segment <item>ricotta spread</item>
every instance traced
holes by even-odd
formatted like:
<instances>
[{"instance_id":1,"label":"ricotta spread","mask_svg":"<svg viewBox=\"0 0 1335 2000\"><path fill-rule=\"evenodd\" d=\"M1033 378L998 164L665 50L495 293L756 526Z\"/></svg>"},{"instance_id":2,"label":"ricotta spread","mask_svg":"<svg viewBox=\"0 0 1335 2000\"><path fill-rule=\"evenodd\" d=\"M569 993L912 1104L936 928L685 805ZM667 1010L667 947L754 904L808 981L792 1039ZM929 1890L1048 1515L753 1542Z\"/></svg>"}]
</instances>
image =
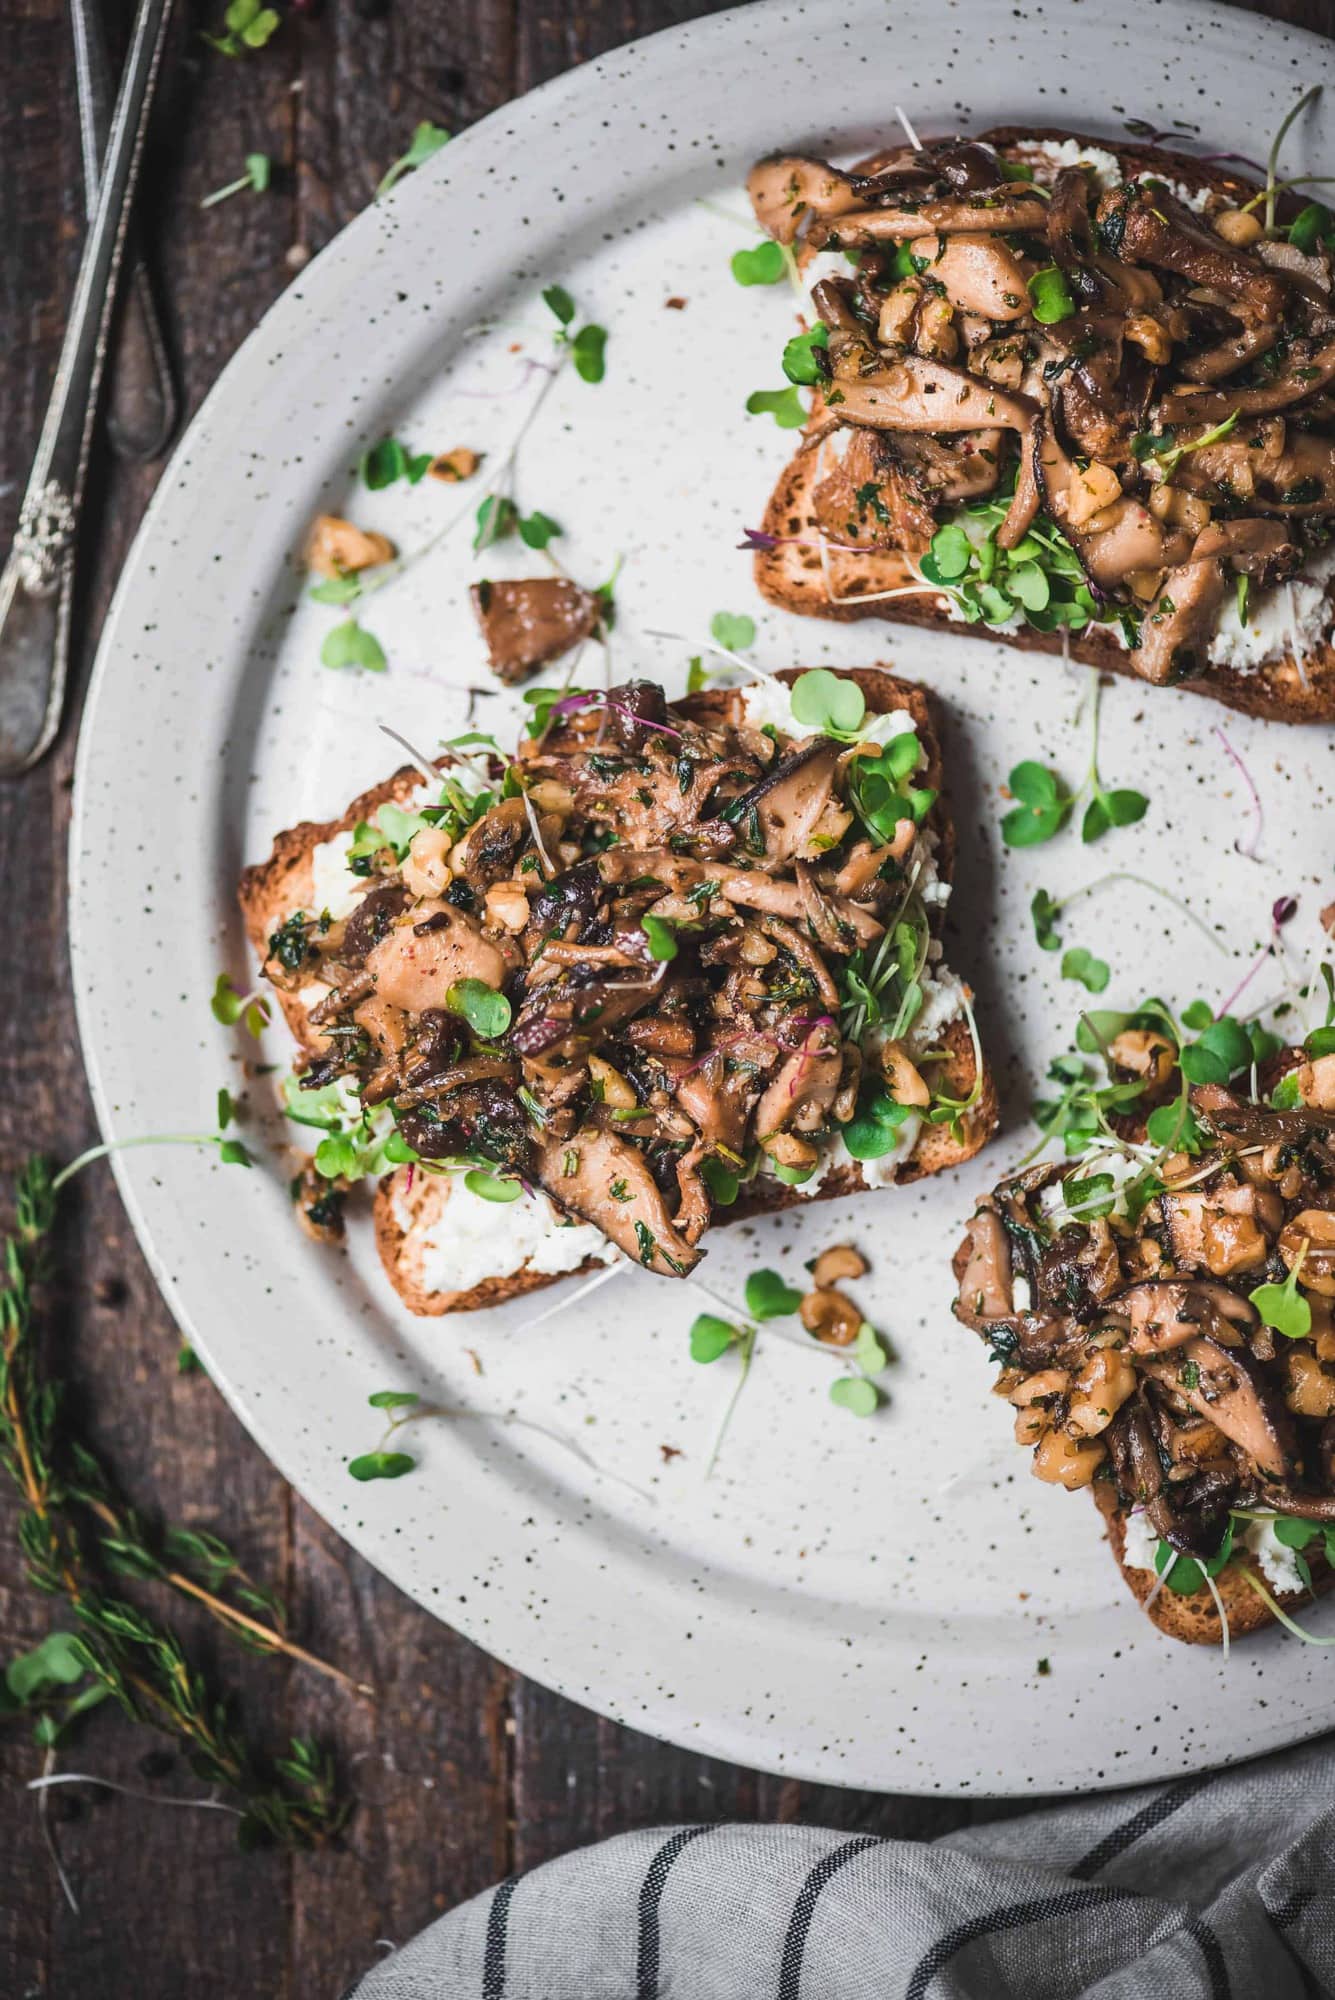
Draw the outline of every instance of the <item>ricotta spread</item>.
<instances>
[{"instance_id":1,"label":"ricotta spread","mask_svg":"<svg viewBox=\"0 0 1335 2000\"><path fill-rule=\"evenodd\" d=\"M346 831L316 845L311 855L313 914L327 913L335 922L347 917L356 909L362 894L369 885L368 880L350 873L348 857L353 838L351 831Z\"/></svg>"},{"instance_id":2,"label":"ricotta spread","mask_svg":"<svg viewBox=\"0 0 1335 2000\"><path fill-rule=\"evenodd\" d=\"M1273 1520L1247 1522L1243 1535L1246 1545L1256 1557L1263 1574L1273 1589L1279 1592L1297 1592L1303 1589L1303 1581L1297 1565L1296 1553L1278 1540Z\"/></svg>"},{"instance_id":3,"label":"ricotta spread","mask_svg":"<svg viewBox=\"0 0 1335 2000\"><path fill-rule=\"evenodd\" d=\"M1236 600L1231 598L1224 610L1208 653L1212 664L1246 670L1291 654L1300 662L1317 649L1335 618L1335 607L1329 593L1329 583L1335 575L1335 543L1307 558L1300 577L1252 595L1245 624L1239 619Z\"/></svg>"},{"instance_id":4,"label":"ricotta spread","mask_svg":"<svg viewBox=\"0 0 1335 2000\"><path fill-rule=\"evenodd\" d=\"M1124 1562L1131 1568L1154 1571L1156 1550L1160 1538L1150 1525L1143 1511L1135 1511L1126 1516L1125 1525Z\"/></svg>"},{"instance_id":5,"label":"ricotta spread","mask_svg":"<svg viewBox=\"0 0 1335 2000\"><path fill-rule=\"evenodd\" d=\"M1295 1552L1278 1540L1272 1520L1246 1522L1241 1539L1254 1555L1266 1579L1274 1590L1281 1593L1301 1591L1303 1584L1295 1559ZM1143 1512L1134 1512L1126 1517L1124 1560L1128 1567L1153 1571L1159 1538L1149 1524Z\"/></svg>"},{"instance_id":6,"label":"ricotta spread","mask_svg":"<svg viewBox=\"0 0 1335 2000\"><path fill-rule=\"evenodd\" d=\"M1121 184L1124 178L1119 158L1109 150L1069 138L1061 141L1034 142L1018 149L1026 156L1051 167L1054 174L1064 167L1083 165L1090 168L1099 187L1105 189ZM1209 199L1209 188L1196 191L1166 175L1147 170L1132 177L1136 181L1153 180L1161 182L1186 206L1199 213Z\"/></svg>"},{"instance_id":7,"label":"ricotta spread","mask_svg":"<svg viewBox=\"0 0 1335 2000\"><path fill-rule=\"evenodd\" d=\"M510 1276L523 1271L553 1275L571 1272L590 1258L606 1265L617 1261L621 1254L594 1224L565 1222L545 1195L525 1196L508 1203L491 1202L469 1191L461 1175L450 1180L447 1199L425 1220L415 1212L400 1174L394 1183L394 1216L401 1228L412 1228L420 1281L426 1290L446 1292L466 1291L487 1279Z\"/></svg>"}]
</instances>

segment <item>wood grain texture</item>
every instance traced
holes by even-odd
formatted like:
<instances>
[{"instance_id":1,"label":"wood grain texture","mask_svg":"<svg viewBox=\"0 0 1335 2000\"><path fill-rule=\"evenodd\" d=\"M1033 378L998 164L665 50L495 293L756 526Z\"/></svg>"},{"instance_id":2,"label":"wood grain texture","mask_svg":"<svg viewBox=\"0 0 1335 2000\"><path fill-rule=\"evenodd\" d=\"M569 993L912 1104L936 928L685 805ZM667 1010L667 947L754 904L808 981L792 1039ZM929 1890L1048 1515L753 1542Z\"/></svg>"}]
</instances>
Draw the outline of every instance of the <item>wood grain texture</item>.
<instances>
[{"instance_id":1,"label":"wood grain texture","mask_svg":"<svg viewBox=\"0 0 1335 2000\"><path fill-rule=\"evenodd\" d=\"M276 1744L294 1729L334 1739L361 1803L340 1850L319 1856L240 1855L224 1815L173 1811L103 1794L61 1799L56 1825L82 1913L68 1910L41 1843L33 1798L22 1790L40 1760L21 1730L0 1733L0 1994L79 2000L178 2000L183 1993L333 1998L376 1954L377 1939L400 1938L501 1875L615 1831L669 1820L800 1819L925 1839L969 1819L967 1806L810 1787L723 1765L619 1728L514 1675L403 1599L291 1495L203 1376L176 1373L177 1339L104 1170L80 1181L61 1223L62 1278L47 1314L49 1363L75 1386L76 1408L130 1496L148 1512L215 1527L285 1591L296 1636L377 1686L375 1704L355 1700L307 1673L228 1652L225 1664L260 1735ZM189 412L298 265L357 212L420 118L458 129L530 86L630 37L710 10L683 0L325 0L319 12L290 17L268 50L238 63L216 57L198 38L221 12L223 0L181 0L144 177L143 238L160 283ZM83 229L79 157L64 0L19 0L6 19L0 86L0 544L7 547L58 347ZM22 920L0 963L0 1191L32 1145L67 1158L95 1136L75 1034L65 937L66 847L76 712L41 769L0 789L0 879ZM117 465L96 455L79 577L78 642L82 686L106 604L160 468ZM79 1739L79 1767L152 1791L193 1790L182 1761L144 1763L151 1742L103 1708ZM9 1489L0 1490L0 1658L30 1647L50 1628L50 1607L22 1582ZM246 150L267 151L277 167L272 194L199 211L202 195L234 178ZM1332 0L1269 0L1265 12L1332 32ZM127 8L108 8L112 46L124 46Z\"/></svg>"}]
</instances>

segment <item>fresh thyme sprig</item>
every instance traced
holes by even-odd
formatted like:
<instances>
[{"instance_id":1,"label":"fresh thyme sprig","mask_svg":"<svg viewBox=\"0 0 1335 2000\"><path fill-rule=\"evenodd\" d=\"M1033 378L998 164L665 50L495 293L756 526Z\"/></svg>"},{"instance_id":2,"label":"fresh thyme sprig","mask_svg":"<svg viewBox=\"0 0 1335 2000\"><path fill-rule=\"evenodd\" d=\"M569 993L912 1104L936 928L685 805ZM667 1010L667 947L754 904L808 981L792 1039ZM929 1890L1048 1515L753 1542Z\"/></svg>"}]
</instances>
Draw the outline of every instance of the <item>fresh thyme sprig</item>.
<instances>
[{"instance_id":1,"label":"fresh thyme sprig","mask_svg":"<svg viewBox=\"0 0 1335 2000\"><path fill-rule=\"evenodd\" d=\"M17 1485L23 1504L18 1533L28 1575L37 1588L65 1600L78 1623L69 1646L94 1687L115 1698L129 1717L181 1740L196 1775L233 1792L243 1811L237 1826L243 1845L319 1846L336 1834L347 1820L351 1803L339 1795L330 1758L308 1739L294 1738L285 1757L260 1758L236 1728L226 1696L213 1690L170 1627L115 1592L109 1579L118 1574L157 1579L201 1604L235 1638L264 1650L279 1650L347 1683L347 1677L294 1645L273 1622L273 1602L255 1587L222 1542L201 1532L169 1531L155 1550L136 1514L121 1502L96 1457L61 1425L61 1385L43 1377L36 1352L35 1290L49 1276L58 1184L66 1178L35 1157L21 1170L15 1193L15 1222L3 1248L4 1289L0 1291L0 1459Z\"/></svg>"}]
</instances>

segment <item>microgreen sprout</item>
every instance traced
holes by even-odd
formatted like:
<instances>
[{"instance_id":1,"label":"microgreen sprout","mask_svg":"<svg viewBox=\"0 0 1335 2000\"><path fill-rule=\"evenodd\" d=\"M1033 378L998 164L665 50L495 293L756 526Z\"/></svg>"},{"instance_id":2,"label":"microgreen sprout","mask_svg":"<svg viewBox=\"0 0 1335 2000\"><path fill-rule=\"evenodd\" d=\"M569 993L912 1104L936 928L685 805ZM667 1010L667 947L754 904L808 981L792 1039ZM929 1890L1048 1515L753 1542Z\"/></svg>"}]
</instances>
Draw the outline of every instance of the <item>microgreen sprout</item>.
<instances>
[{"instance_id":1,"label":"microgreen sprout","mask_svg":"<svg viewBox=\"0 0 1335 2000\"><path fill-rule=\"evenodd\" d=\"M1026 760L1014 767L1009 776L1009 788L1017 803L1001 820L1003 841L1012 848L1044 844L1058 834L1086 793L1089 797L1081 821L1081 840L1088 845L1112 828L1136 824L1147 813L1149 801L1144 795L1130 788L1104 789L1098 761L1101 684L1097 670L1091 669L1091 751L1085 776L1077 793L1070 793L1057 773L1036 761Z\"/></svg>"},{"instance_id":2,"label":"microgreen sprout","mask_svg":"<svg viewBox=\"0 0 1335 2000\"><path fill-rule=\"evenodd\" d=\"M792 252L786 253L784 246L771 239L764 239L753 248L737 250L731 258L730 266L735 282L745 287L774 284L783 281L788 272L788 259Z\"/></svg>"},{"instance_id":3,"label":"microgreen sprout","mask_svg":"<svg viewBox=\"0 0 1335 2000\"><path fill-rule=\"evenodd\" d=\"M794 1314L800 1305L802 1294L798 1289L789 1285L772 1269L762 1268L750 1273L744 1283L744 1297L748 1313L758 1322Z\"/></svg>"},{"instance_id":4,"label":"microgreen sprout","mask_svg":"<svg viewBox=\"0 0 1335 2000\"><path fill-rule=\"evenodd\" d=\"M1304 110L1321 95L1322 85L1315 85L1302 95L1292 107L1278 128L1267 156L1266 182L1262 197L1256 197L1247 207L1255 206L1255 201L1263 198L1265 206L1265 228L1269 233L1275 226L1278 163L1284 140L1290 129Z\"/></svg>"},{"instance_id":5,"label":"microgreen sprout","mask_svg":"<svg viewBox=\"0 0 1335 2000\"><path fill-rule=\"evenodd\" d=\"M570 330L576 311L574 300L565 288L554 284L543 291L543 300L560 324L555 339L558 345L567 348L577 374L587 383L597 383L605 378L605 351L608 335L605 328L591 322L572 334Z\"/></svg>"},{"instance_id":6,"label":"microgreen sprout","mask_svg":"<svg viewBox=\"0 0 1335 2000\"><path fill-rule=\"evenodd\" d=\"M204 1149L216 1148L220 1164L249 1167L253 1164L248 1150L240 1140L226 1137L221 1130L211 1133L183 1133L149 1134L104 1142L87 1149L52 1177L50 1187L52 1195L56 1194L87 1166L101 1159L129 1150L149 1146L185 1146Z\"/></svg>"},{"instance_id":7,"label":"microgreen sprout","mask_svg":"<svg viewBox=\"0 0 1335 2000\"><path fill-rule=\"evenodd\" d=\"M1312 1315L1309 1301L1298 1292L1299 1279L1310 1241L1304 1237L1294 1263L1283 1284L1264 1283L1247 1295L1264 1323L1291 1340L1305 1338L1311 1333Z\"/></svg>"},{"instance_id":8,"label":"microgreen sprout","mask_svg":"<svg viewBox=\"0 0 1335 2000\"><path fill-rule=\"evenodd\" d=\"M12 1659L0 1677L0 1719L23 1714L33 1719L32 1738L39 1748L50 1751L60 1744L79 1717L108 1697L112 1690L98 1680L87 1678L95 1671L95 1662L77 1635L58 1630L51 1633L33 1649Z\"/></svg>"},{"instance_id":9,"label":"microgreen sprout","mask_svg":"<svg viewBox=\"0 0 1335 2000\"><path fill-rule=\"evenodd\" d=\"M275 9L263 6L261 0L231 0L224 13L222 30L216 34L203 34L202 39L219 53L229 57L237 57L264 47L280 26L282 17Z\"/></svg>"},{"instance_id":10,"label":"microgreen sprout","mask_svg":"<svg viewBox=\"0 0 1335 2000\"><path fill-rule=\"evenodd\" d=\"M757 415L770 414L781 430L799 429L806 423L808 414L795 385L780 389L754 391L747 398L745 407L748 414Z\"/></svg>"},{"instance_id":11,"label":"microgreen sprout","mask_svg":"<svg viewBox=\"0 0 1335 2000\"><path fill-rule=\"evenodd\" d=\"M451 984L445 996L446 1008L465 1020L474 1033L486 1040L495 1040L505 1033L511 1022L511 1006L506 996L477 978L466 978Z\"/></svg>"},{"instance_id":12,"label":"microgreen sprout","mask_svg":"<svg viewBox=\"0 0 1335 2000\"><path fill-rule=\"evenodd\" d=\"M1062 628L1078 632L1093 622L1109 622L1119 614L1116 606L1094 595L1077 553L1055 522L1040 511L1023 538L1010 549L1001 548L998 535L1014 496L1013 474L988 499L965 505L937 529L918 569L928 585L946 592L964 622L1006 626L1016 621L1048 634Z\"/></svg>"},{"instance_id":13,"label":"microgreen sprout","mask_svg":"<svg viewBox=\"0 0 1335 2000\"><path fill-rule=\"evenodd\" d=\"M320 661L326 668L337 669L353 666L376 672L384 672L387 666L386 655L379 641L354 618L350 618L331 628L320 648Z\"/></svg>"},{"instance_id":14,"label":"microgreen sprout","mask_svg":"<svg viewBox=\"0 0 1335 2000\"><path fill-rule=\"evenodd\" d=\"M387 194L405 174L423 165L448 143L451 136L448 131L428 121L421 121L415 127L408 148L386 171L375 191L375 199L379 200Z\"/></svg>"},{"instance_id":15,"label":"microgreen sprout","mask_svg":"<svg viewBox=\"0 0 1335 2000\"><path fill-rule=\"evenodd\" d=\"M742 652L754 644L756 637L756 627L753 619L747 615L721 611L714 614L710 623L710 633L720 645L734 652Z\"/></svg>"},{"instance_id":16,"label":"microgreen sprout","mask_svg":"<svg viewBox=\"0 0 1335 2000\"><path fill-rule=\"evenodd\" d=\"M1316 248L1319 241L1328 238L1335 225L1335 220L1328 209L1321 203L1312 202L1305 205L1289 227L1287 233L1289 242L1304 254L1311 254Z\"/></svg>"},{"instance_id":17,"label":"microgreen sprout","mask_svg":"<svg viewBox=\"0 0 1335 2000\"><path fill-rule=\"evenodd\" d=\"M822 668L803 673L792 684L790 694L792 713L795 720L804 726L846 741L856 741L866 715L866 700L856 680Z\"/></svg>"},{"instance_id":18,"label":"microgreen sprout","mask_svg":"<svg viewBox=\"0 0 1335 2000\"><path fill-rule=\"evenodd\" d=\"M1061 976L1079 982L1091 993L1100 993L1107 989L1110 978L1110 966L1081 946L1068 948L1064 953L1061 962Z\"/></svg>"},{"instance_id":19,"label":"microgreen sprout","mask_svg":"<svg viewBox=\"0 0 1335 2000\"><path fill-rule=\"evenodd\" d=\"M271 161L267 155L257 152L245 155L245 171L243 175L203 198L199 205L201 209L208 209L237 194L249 189L259 193L267 191L271 183Z\"/></svg>"},{"instance_id":20,"label":"microgreen sprout","mask_svg":"<svg viewBox=\"0 0 1335 2000\"><path fill-rule=\"evenodd\" d=\"M869 1028L886 1024L890 1039L899 1039L911 1025L922 1006L922 980L932 936L926 910L916 887L919 870L915 867L902 899L874 950L858 949L849 956L839 977L841 1029L847 1039L860 1041ZM892 1150L895 1142L890 1129L904 1123L906 1108L894 1105L880 1086L869 1083L852 1121L843 1132L856 1157L875 1160Z\"/></svg>"},{"instance_id":21,"label":"microgreen sprout","mask_svg":"<svg viewBox=\"0 0 1335 2000\"><path fill-rule=\"evenodd\" d=\"M828 329L823 322L818 322L813 327L790 338L784 348L782 356L783 371L789 382L798 386L813 386L824 381L827 367L826 356L829 336Z\"/></svg>"},{"instance_id":22,"label":"microgreen sprout","mask_svg":"<svg viewBox=\"0 0 1335 2000\"><path fill-rule=\"evenodd\" d=\"M863 1375L836 1378L830 1385L828 1393L831 1403L857 1417L868 1417L874 1414L880 1401L879 1393L874 1383Z\"/></svg>"},{"instance_id":23,"label":"microgreen sprout","mask_svg":"<svg viewBox=\"0 0 1335 2000\"><path fill-rule=\"evenodd\" d=\"M1143 464L1154 467L1163 482L1170 481L1183 457L1229 438L1236 426L1241 412L1236 410L1228 417L1196 439L1182 444L1175 443L1176 431L1170 426L1160 433L1139 433L1131 440L1131 450L1134 457Z\"/></svg>"},{"instance_id":24,"label":"microgreen sprout","mask_svg":"<svg viewBox=\"0 0 1335 2000\"><path fill-rule=\"evenodd\" d=\"M377 1449L350 1460L347 1468L350 1475L361 1482L400 1478L415 1467L417 1461L407 1452L386 1450L389 1440L401 1426L411 1421L420 1412L421 1398L416 1392L388 1390L372 1393L367 1400L371 1407L385 1411L390 1418Z\"/></svg>"},{"instance_id":25,"label":"microgreen sprout","mask_svg":"<svg viewBox=\"0 0 1335 2000\"><path fill-rule=\"evenodd\" d=\"M510 498L493 493L481 502L476 513L476 528L473 543L474 552L480 552L516 533L526 546L536 550L545 550L551 540L561 535L562 530L557 521L539 509L523 516Z\"/></svg>"},{"instance_id":26,"label":"microgreen sprout","mask_svg":"<svg viewBox=\"0 0 1335 2000\"><path fill-rule=\"evenodd\" d=\"M1064 273L1056 265L1048 265L1034 272L1026 282L1031 296L1033 316L1038 323L1046 325L1059 323L1075 315L1076 307Z\"/></svg>"},{"instance_id":27,"label":"microgreen sprout","mask_svg":"<svg viewBox=\"0 0 1335 2000\"><path fill-rule=\"evenodd\" d=\"M269 1000L260 990L239 994L228 974L219 974L210 1002L210 1008L215 1020L225 1026L232 1026L240 1022L253 1039L259 1039L270 1018Z\"/></svg>"},{"instance_id":28,"label":"microgreen sprout","mask_svg":"<svg viewBox=\"0 0 1335 2000\"><path fill-rule=\"evenodd\" d=\"M1055 898L1043 887L1035 891L1030 907L1036 939L1042 949L1051 951L1061 949L1062 941L1056 927L1061 912L1082 899L1119 882L1129 882L1172 904L1184 918L1191 922L1216 950L1227 956L1228 947L1200 916L1171 891L1150 879L1131 871L1115 870L1106 873L1072 891L1063 898Z\"/></svg>"},{"instance_id":29,"label":"microgreen sprout","mask_svg":"<svg viewBox=\"0 0 1335 2000\"><path fill-rule=\"evenodd\" d=\"M433 462L433 454L429 452L414 454L396 438L386 437L381 439L364 453L359 466L360 475L368 490L381 491L403 478L411 485L418 485Z\"/></svg>"},{"instance_id":30,"label":"microgreen sprout","mask_svg":"<svg viewBox=\"0 0 1335 2000\"><path fill-rule=\"evenodd\" d=\"M641 917L641 928L645 933L650 957L658 962L669 962L677 957L678 947L675 924L666 919L647 913Z\"/></svg>"},{"instance_id":31,"label":"microgreen sprout","mask_svg":"<svg viewBox=\"0 0 1335 2000\"><path fill-rule=\"evenodd\" d=\"M1164 1579L1164 1587L1177 1594L1189 1595L1204 1588L1206 1579L1218 1576L1234 1553L1234 1523L1230 1517L1217 1551L1210 1558L1185 1556L1162 1538L1156 1544L1154 1560L1156 1572Z\"/></svg>"},{"instance_id":32,"label":"microgreen sprout","mask_svg":"<svg viewBox=\"0 0 1335 2000\"><path fill-rule=\"evenodd\" d=\"M890 1354L873 1327L865 1320L860 1323L854 1341L847 1351L860 1372L854 1375L840 1377L831 1383L828 1394L831 1403L857 1417L869 1417L875 1413L882 1400L881 1392L871 1378L885 1371L890 1363Z\"/></svg>"},{"instance_id":33,"label":"microgreen sprout","mask_svg":"<svg viewBox=\"0 0 1335 2000\"><path fill-rule=\"evenodd\" d=\"M1056 772L1034 760L1024 760L1010 771L1007 787L1016 803L1001 821L1003 840L1007 846L1021 848L1045 843L1058 833L1068 818L1075 799Z\"/></svg>"},{"instance_id":34,"label":"microgreen sprout","mask_svg":"<svg viewBox=\"0 0 1335 2000\"><path fill-rule=\"evenodd\" d=\"M723 1310L698 1314L690 1327L690 1354L696 1362L710 1365L734 1350L741 1361L738 1374L707 1462L705 1477L711 1473L750 1370L759 1329L766 1322L795 1315L801 1303L803 1293L772 1269L759 1269L749 1273L744 1286L745 1310L738 1310L716 1296L694 1278L689 1281ZM865 1373L851 1379L871 1390L871 1403L867 1407L865 1394L831 1396L831 1401L860 1415L870 1414L880 1397L865 1375L887 1367L890 1358L871 1327L862 1323L851 1356Z\"/></svg>"}]
</instances>

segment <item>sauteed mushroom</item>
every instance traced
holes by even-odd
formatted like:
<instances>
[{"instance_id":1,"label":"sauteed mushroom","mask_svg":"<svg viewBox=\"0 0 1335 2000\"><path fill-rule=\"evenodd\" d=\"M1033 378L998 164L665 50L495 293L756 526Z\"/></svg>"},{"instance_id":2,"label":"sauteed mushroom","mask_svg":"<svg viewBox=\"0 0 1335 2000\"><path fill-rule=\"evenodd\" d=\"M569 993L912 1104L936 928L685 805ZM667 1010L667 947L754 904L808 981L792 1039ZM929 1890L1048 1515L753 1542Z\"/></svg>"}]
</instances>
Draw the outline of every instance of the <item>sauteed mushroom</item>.
<instances>
[{"instance_id":1,"label":"sauteed mushroom","mask_svg":"<svg viewBox=\"0 0 1335 2000\"><path fill-rule=\"evenodd\" d=\"M1287 240L1295 198L1280 194L1278 222L1268 228L1253 202L1196 212L1166 181L1144 174L1108 187L1093 167L1057 165L1037 141L1005 159L985 142L961 141L895 149L851 173L801 155L759 163L751 180L758 218L781 241L856 252L857 275L820 278L812 296L828 333L812 435L825 445L812 512L832 551L897 550L916 567L941 529L962 527L977 553L966 587L957 570L925 574L952 590L962 616L997 624L1019 615L1048 633L1065 620L1126 641L1135 671L1158 684L1209 672L1238 652L1224 612L1244 574L1239 614L1250 612L1257 593L1297 575L1335 529L1335 259L1325 241ZM1009 572L989 552L1019 549L1053 581L1054 535L1068 541L1088 580L1083 594L1065 577L1062 597L1027 578L1034 605L997 587ZM1011 502L998 530L971 526L966 508L992 492Z\"/></svg>"}]
</instances>

